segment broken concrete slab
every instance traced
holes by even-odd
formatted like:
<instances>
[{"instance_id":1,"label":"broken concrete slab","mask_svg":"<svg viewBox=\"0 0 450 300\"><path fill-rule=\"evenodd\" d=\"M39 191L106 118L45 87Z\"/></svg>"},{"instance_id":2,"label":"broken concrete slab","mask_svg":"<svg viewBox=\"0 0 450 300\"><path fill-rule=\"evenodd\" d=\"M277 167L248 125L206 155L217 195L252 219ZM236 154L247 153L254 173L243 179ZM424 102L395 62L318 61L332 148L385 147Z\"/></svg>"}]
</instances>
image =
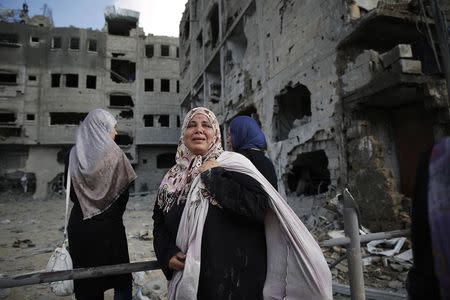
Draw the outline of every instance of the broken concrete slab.
<instances>
[{"instance_id":1,"label":"broken concrete slab","mask_svg":"<svg viewBox=\"0 0 450 300\"><path fill-rule=\"evenodd\" d=\"M354 4L368 11L376 8L379 1L380 0L354 0Z\"/></svg>"},{"instance_id":2,"label":"broken concrete slab","mask_svg":"<svg viewBox=\"0 0 450 300\"><path fill-rule=\"evenodd\" d=\"M406 74L414 74L418 75L422 74L422 66L421 61L415 60L403 59L399 59L399 60L392 64L392 71L395 72L400 72Z\"/></svg>"},{"instance_id":3,"label":"broken concrete slab","mask_svg":"<svg viewBox=\"0 0 450 300\"><path fill-rule=\"evenodd\" d=\"M398 60L402 58L411 58L412 60L413 55L411 45L405 44L399 44L388 52L384 53L379 56L382 64L384 68L386 68L391 65Z\"/></svg>"}]
</instances>

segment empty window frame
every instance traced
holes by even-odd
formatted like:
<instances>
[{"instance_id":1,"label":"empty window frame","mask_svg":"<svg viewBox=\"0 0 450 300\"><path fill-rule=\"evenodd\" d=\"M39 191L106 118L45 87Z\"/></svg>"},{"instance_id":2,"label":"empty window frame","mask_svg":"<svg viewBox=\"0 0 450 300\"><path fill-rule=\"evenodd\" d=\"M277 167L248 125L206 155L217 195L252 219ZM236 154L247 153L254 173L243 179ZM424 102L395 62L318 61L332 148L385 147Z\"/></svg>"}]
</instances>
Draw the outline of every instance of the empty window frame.
<instances>
[{"instance_id":1,"label":"empty window frame","mask_svg":"<svg viewBox=\"0 0 450 300\"><path fill-rule=\"evenodd\" d=\"M65 74L65 86L68 87L73 88L77 88L78 86L78 74Z\"/></svg>"},{"instance_id":2,"label":"empty window frame","mask_svg":"<svg viewBox=\"0 0 450 300\"><path fill-rule=\"evenodd\" d=\"M211 45L212 49L216 47L219 36L219 14L218 5L219 4L215 3L209 15L210 37Z\"/></svg>"},{"instance_id":3,"label":"empty window frame","mask_svg":"<svg viewBox=\"0 0 450 300\"><path fill-rule=\"evenodd\" d=\"M184 24L184 27L182 33L183 33L182 37L184 40L188 40L190 35L190 16L188 15Z\"/></svg>"},{"instance_id":4,"label":"empty window frame","mask_svg":"<svg viewBox=\"0 0 450 300\"><path fill-rule=\"evenodd\" d=\"M154 127L154 116L149 114L148 115L144 115L143 117L144 123L144 127Z\"/></svg>"},{"instance_id":5,"label":"empty window frame","mask_svg":"<svg viewBox=\"0 0 450 300\"><path fill-rule=\"evenodd\" d=\"M131 96L127 95L119 94L113 94L111 95L110 96L110 106L123 107L134 107L134 104Z\"/></svg>"},{"instance_id":6,"label":"empty window frame","mask_svg":"<svg viewBox=\"0 0 450 300\"><path fill-rule=\"evenodd\" d=\"M161 79L161 92L170 92L170 80L168 79Z\"/></svg>"},{"instance_id":7,"label":"empty window frame","mask_svg":"<svg viewBox=\"0 0 450 300\"><path fill-rule=\"evenodd\" d=\"M52 49L61 49L62 47L62 38L60 37L53 37L52 40Z\"/></svg>"},{"instance_id":8,"label":"empty window frame","mask_svg":"<svg viewBox=\"0 0 450 300\"><path fill-rule=\"evenodd\" d=\"M136 64L133 62L126 60L122 60L112 59L111 62L111 70L114 72L111 72L111 80L117 83L126 83L133 82L135 81L136 73Z\"/></svg>"},{"instance_id":9,"label":"empty window frame","mask_svg":"<svg viewBox=\"0 0 450 300\"><path fill-rule=\"evenodd\" d=\"M153 44L149 44L145 46L145 54L147 58L152 58L154 55L154 46Z\"/></svg>"},{"instance_id":10,"label":"empty window frame","mask_svg":"<svg viewBox=\"0 0 450 300\"><path fill-rule=\"evenodd\" d=\"M176 57L179 58L179 47L176 47Z\"/></svg>"},{"instance_id":11,"label":"empty window frame","mask_svg":"<svg viewBox=\"0 0 450 300\"><path fill-rule=\"evenodd\" d=\"M69 48L73 50L79 50L80 48L80 39L77 37L74 37L70 38Z\"/></svg>"},{"instance_id":12,"label":"empty window frame","mask_svg":"<svg viewBox=\"0 0 450 300\"><path fill-rule=\"evenodd\" d=\"M16 119L16 117L15 113L8 113L10 112L4 113L0 112L0 123L4 124L11 123L15 123Z\"/></svg>"},{"instance_id":13,"label":"empty window frame","mask_svg":"<svg viewBox=\"0 0 450 300\"><path fill-rule=\"evenodd\" d=\"M30 42L33 43L39 43L39 39L40 41L39 37L31 36L30 38Z\"/></svg>"},{"instance_id":14,"label":"empty window frame","mask_svg":"<svg viewBox=\"0 0 450 300\"><path fill-rule=\"evenodd\" d=\"M33 75L29 75L28 78L29 81L36 81L37 80L37 76Z\"/></svg>"},{"instance_id":15,"label":"empty window frame","mask_svg":"<svg viewBox=\"0 0 450 300\"><path fill-rule=\"evenodd\" d=\"M50 112L50 125L77 125L82 121L83 121L87 114L87 113L64 112Z\"/></svg>"},{"instance_id":16,"label":"empty window frame","mask_svg":"<svg viewBox=\"0 0 450 300\"><path fill-rule=\"evenodd\" d=\"M97 40L93 39L89 39L88 42L88 51L93 52L97 52Z\"/></svg>"},{"instance_id":17,"label":"empty window frame","mask_svg":"<svg viewBox=\"0 0 450 300\"><path fill-rule=\"evenodd\" d=\"M23 128L13 127L2 127L4 128L0 128L0 136L5 137L21 137L22 129Z\"/></svg>"},{"instance_id":18,"label":"empty window frame","mask_svg":"<svg viewBox=\"0 0 450 300\"><path fill-rule=\"evenodd\" d=\"M176 92L179 93L180 91L180 83L178 79L176 82Z\"/></svg>"},{"instance_id":19,"label":"empty window frame","mask_svg":"<svg viewBox=\"0 0 450 300\"><path fill-rule=\"evenodd\" d=\"M17 34L1 33L0 34L0 44L14 44L18 43L18 36Z\"/></svg>"},{"instance_id":20,"label":"empty window frame","mask_svg":"<svg viewBox=\"0 0 450 300\"><path fill-rule=\"evenodd\" d=\"M13 85L17 84L17 74L13 73L8 73L4 72L6 73L0 73L0 85Z\"/></svg>"},{"instance_id":21,"label":"empty window frame","mask_svg":"<svg viewBox=\"0 0 450 300\"><path fill-rule=\"evenodd\" d=\"M177 125L178 129L181 125L181 122L180 117L181 116L177 115L177 121L176 119Z\"/></svg>"},{"instance_id":22,"label":"empty window frame","mask_svg":"<svg viewBox=\"0 0 450 300\"><path fill-rule=\"evenodd\" d=\"M158 119L158 123L160 124L160 127L169 127L169 115L160 115Z\"/></svg>"},{"instance_id":23,"label":"empty window frame","mask_svg":"<svg viewBox=\"0 0 450 300\"><path fill-rule=\"evenodd\" d=\"M170 46L168 45L161 45L161 56L165 56L166 57L170 56Z\"/></svg>"},{"instance_id":24,"label":"empty window frame","mask_svg":"<svg viewBox=\"0 0 450 300\"><path fill-rule=\"evenodd\" d=\"M144 85L145 91L154 91L154 79L145 79Z\"/></svg>"},{"instance_id":25,"label":"empty window frame","mask_svg":"<svg viewBox=\"0 0 450 300\"><path fill-rule=\"evenodd\" d=\"M96 76L92 75L87 75L86 80L86 88L89 89L96 89Z\"/></svg>"},{"instance_id":26,"label":"empty window frame","mask_svg":"<svg viewBox=\"0 0 450 300\"><path fill-rule=\"evenodd\" d=\"M60 87L60 84L61 74L51 74L51 87Z\"/></svg>"},{"instance_id":27,"label":"empty window frame","mask_svg":"<svg viewBox=\"0 0 450 300\"><path fill-rule=\"evenodd\" d=\"M35 121L35 114L27 114L26 116L26 120L29 121Z\"/></svg>"}]
</instances>

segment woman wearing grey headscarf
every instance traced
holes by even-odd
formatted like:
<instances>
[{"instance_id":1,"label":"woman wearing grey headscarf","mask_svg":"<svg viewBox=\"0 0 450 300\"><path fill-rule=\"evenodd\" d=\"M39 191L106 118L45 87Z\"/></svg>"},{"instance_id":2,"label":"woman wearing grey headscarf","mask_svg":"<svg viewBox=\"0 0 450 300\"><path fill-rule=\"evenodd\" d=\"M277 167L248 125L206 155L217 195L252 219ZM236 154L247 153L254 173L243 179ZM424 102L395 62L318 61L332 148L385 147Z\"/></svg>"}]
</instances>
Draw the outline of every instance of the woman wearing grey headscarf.
<instances>
[{"instance_id":1,"label":"woman wearing grey headscarf","mask_svg":"<svg viewBox=\"0 0 450 300\"><path fill-rule=\"evenodd\" d=\"M66 176L69 168L72 182L70 196L74 204L70 216L68 227L69 249L73 262L73 268L81 268L124 263L129 263L129 257L125 231L122 218L129 196L128 186L136 178L136 174L124 153L114 141L116 133L115 127L117 122L112 114L102 109L95 109L88 114L78 129L75 146L71 150L66 166ZM115 299L132 299L132 282L131 274L126 274L99 278L75 280L74 285L76 300L93 299L103 299L105 290L115 288Z\"/></svg>"}]
</instances>

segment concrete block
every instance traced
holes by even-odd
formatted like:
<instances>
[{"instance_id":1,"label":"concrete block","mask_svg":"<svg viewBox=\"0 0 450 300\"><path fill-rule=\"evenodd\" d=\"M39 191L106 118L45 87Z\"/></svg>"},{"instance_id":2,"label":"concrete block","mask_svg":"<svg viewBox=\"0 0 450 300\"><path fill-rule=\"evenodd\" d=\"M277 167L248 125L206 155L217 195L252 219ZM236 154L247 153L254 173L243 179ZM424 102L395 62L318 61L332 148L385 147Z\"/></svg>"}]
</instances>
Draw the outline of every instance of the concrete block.
<instances>
[{"instance_id":1,"label":"concrete block","mask_svg":"<svg viewBox=\"0 0 450 300\"><path fill-rule=\"evenodd\" d=\"M422 74L421 61L417 60L400 59L392 65L392 70L398 72L409 74Z\"/></svg>"},{"instance_id":2,"label":"concrete block","mask_svg":"<svg viewBox=\"0 0 450 300\"><path fill-rule=\"evenodd\" d=\"M361 16L361 14L359 6L355 4L351 4L350 7L350 16L351 20L356 20L360 18Z\"/></svg>"},{"instance_id":3,"label":"concrete block","mask_svg":"<svg viewBox=\"0 0 450 300\"><path fill-rule=\"evenodd\" d=\"M368 11L376 8L379 0L354 0L355 5L356 5Z\"/></svg>"},{"instance_id":4,"label":"concrete block","mask_svg":"<svg viewBox=\"0 0 450 300\"><path fill-rule=\"evenodd\" d=\"M412 58L413 56L411 46L408 44L400 44L395 47L389 51L380 55L380 57L383 67L386 68L391 65L396 61L402 58Z\"/></svg>"}]
</instances>

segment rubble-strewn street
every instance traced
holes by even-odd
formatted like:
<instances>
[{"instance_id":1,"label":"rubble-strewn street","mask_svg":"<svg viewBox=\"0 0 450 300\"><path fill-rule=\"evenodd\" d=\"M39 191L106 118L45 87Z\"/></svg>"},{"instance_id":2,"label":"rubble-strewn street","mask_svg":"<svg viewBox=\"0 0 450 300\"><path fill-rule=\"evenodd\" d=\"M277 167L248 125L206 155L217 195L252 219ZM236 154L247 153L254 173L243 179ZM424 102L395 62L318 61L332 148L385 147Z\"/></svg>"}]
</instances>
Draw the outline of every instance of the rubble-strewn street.
<instances>
[{"instance_id":1,"label":"rubble-strewn street","mask_svg":"<svg viewBox=\"0 0 450 300\"><path fill-rule=\"evenodd\" d=\"M2 239L0 246L0 268L2 275L23 274L43 270L49 258L57 243L61 242L63 234L64 210L64 199L55 197L44 200L34 200L29 196L18 199L10 193L3 193L0 199L0 235ZM124 218L127 234L131 262L155 259L152 243L152 212L155 194L130 198ZM372 255L368 257L367 247L364 247L363 257L365 257L364 276L366 287L406 294L404 286L410 263L401 261L397 258ZM145 300L144 295L150 299L165 299L166 293L166 280L160 271L134 273L134 294L137 300ZM322 216L313 221L315 215L304 220L309 226L319 241L336 237L336 228L342 227L342 218L337 209L333 210L332 206L325 206L330 209L321 209ZM35 300L60 299L72 299L72 297L62 297L54 296L50 291L47 284L41 284L2 290L0 294L0 299L31 299ZM349 285L347 261L344 259L332 268L333 281ZM330 266L346 253L345 247L336 246L322 249ZM112 299L113 292L108 290L106 299ZM407 241L403 246L402 252L410 247ZM343 296L337 295L335 299L347 299Z\"/></svg>"},{"instance_id":2,"label":"rubble-strewn street","mask_svg":"<svg viewBox=\"0 0 450 300\"><path fill-rule=\"evenodd\" d=\"M34 200L30 197L18 198L10 193L3 193L0 199L0 234L1 238L0 247L0 274L7 275L23 274L38 271L43 271L53 250L63 237L64 209L64 198L54 198L43 200ZM130 198L124 217L124 224L127 232L130 260L134 262L148 260L155 260L152 243L152 214L154 194ZM161 272L157 270L134 275L135 284L134 293L139 294L139 283L141 290L141 294L148 295L152 299L164 299L166 288L166 282ZM62 297L56 296L51 293L47 284L35 285L13 288L0 291L0 299L46 300L59 299L72 299L72 297ZM106 299L112 299L113 291L108 291Z\"/></svg>"}]
</instances>

